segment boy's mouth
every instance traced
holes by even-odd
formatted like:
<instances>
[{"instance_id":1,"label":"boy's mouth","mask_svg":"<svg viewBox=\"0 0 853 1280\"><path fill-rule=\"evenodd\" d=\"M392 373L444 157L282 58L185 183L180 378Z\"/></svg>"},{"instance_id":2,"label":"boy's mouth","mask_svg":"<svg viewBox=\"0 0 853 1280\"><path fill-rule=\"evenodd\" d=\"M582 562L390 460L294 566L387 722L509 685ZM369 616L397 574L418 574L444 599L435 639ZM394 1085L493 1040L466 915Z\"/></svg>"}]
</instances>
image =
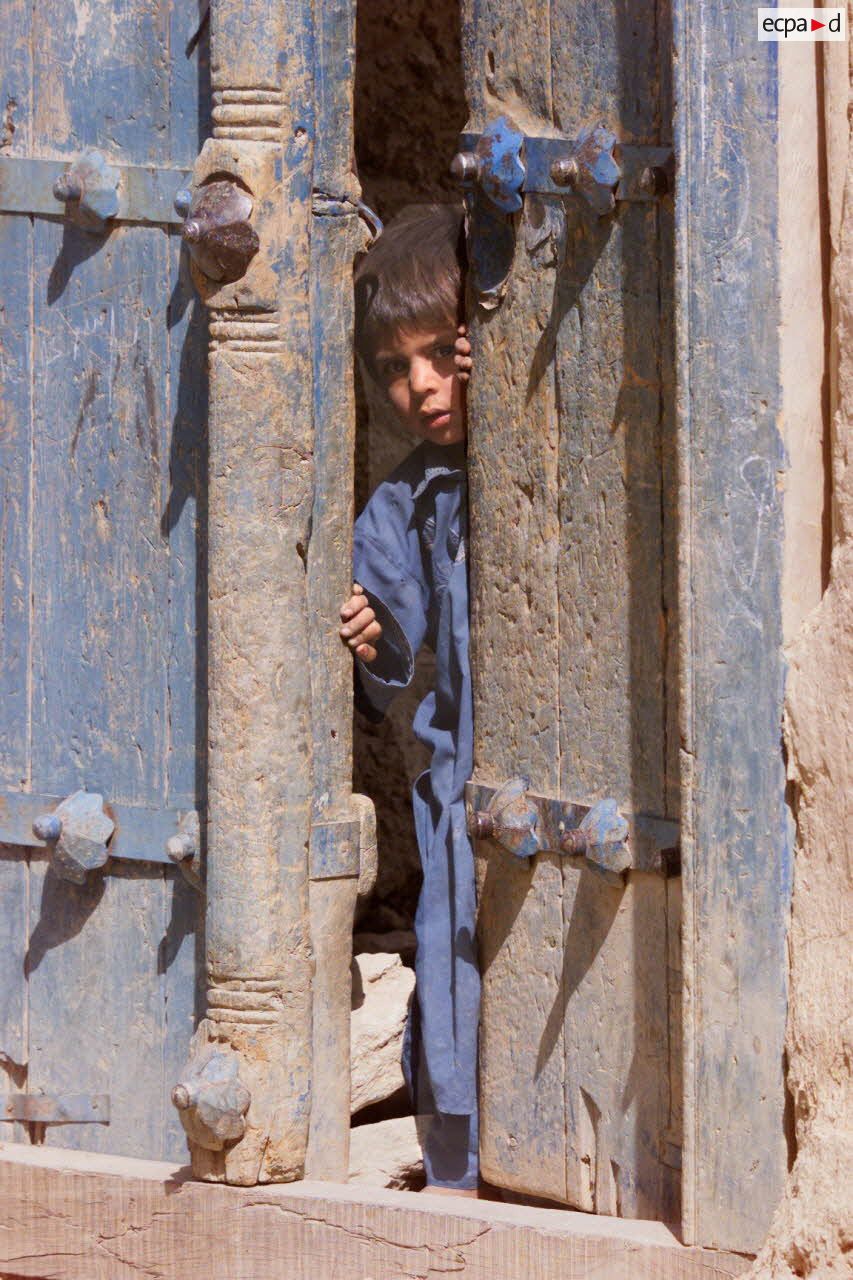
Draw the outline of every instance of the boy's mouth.
<instances>
[{"instance_id":1,"label":"boy's mouth","mask_svg":"<svg viewBox=\"0 0 853 1280\"><path fill-rule=\"evenodd\" d=\"M441 428L450 424L450 414L449 410L440 410L430 413L422 413L421 418L429 429Z\"/></svg>"}]
</instances>

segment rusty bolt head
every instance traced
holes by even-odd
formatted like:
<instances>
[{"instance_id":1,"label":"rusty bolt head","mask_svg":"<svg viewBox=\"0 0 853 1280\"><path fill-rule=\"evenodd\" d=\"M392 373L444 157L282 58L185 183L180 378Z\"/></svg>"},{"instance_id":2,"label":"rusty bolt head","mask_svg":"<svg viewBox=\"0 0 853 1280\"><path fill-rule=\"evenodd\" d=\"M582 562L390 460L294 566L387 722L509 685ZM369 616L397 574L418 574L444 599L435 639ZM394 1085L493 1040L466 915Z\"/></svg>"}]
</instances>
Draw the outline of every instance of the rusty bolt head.
<instances>
[{"instance_id":1,"label":"rusty bolt head","mask_svg":"<svg viewBox=\"0 0 853 1280\"><path fill-rule=\"evenodd\" d=\"M196 841L187 833L179 833L169 838L166 843L166 853L172 861L178 863L194 857L196 850Z\"/></svg>"},{"instance_id":2,"label":"rusty bolt head","mask_svg":"<svg viewBox=\"0 0 853 1280\"><path fill-rule=\"evenodd\" d=\"M193 193L189 188L181 188L176 193L173 200L173 206L175 210L182 218L186 217L191 206Z\"/></svg>"},{"instance_id":3,"label":"rusty bolt head","mask_svg":"<svg viewBox=\"0 0 853 1280\"><path fill-rule=\"evenodd\" d=\"M464 183L476 180L480 171L480 160L473 152L459 152L454 157L450 166L450 174L457 182Z\"/></svg>"},{"instance_id":4,"label":"rusty bolt head","mask_svg":"<svg viewBox=\"0 0 853 1280\"><path fill-rule=\"evenodd\" d=\"M54 181L53 194L57 201L64 202L80 199L83 193L83 186L81 180L69 171L67 171Z\"/></svg>"},{"instance_id":5,"label":"rusty bolt head","mask_svg":"<svg viewBox=\"0 0 853 1280\"><path fill-rule=\"evenodd\" d=\"M202 229L198 221L194 219L190 219L185 222L182 233L184 239L190 244L198 243L202 237Z\"/></svg>"},{"instance_id":6,"label":"rusty bolt head","mask_svg":"<svg viewBox=\"0 0 853 1280\"><path fill-rule=\"evenodd\" d=\"M565 187L573 187L577 181L579 174L579 168L576 160L572 158L561 158L553 161L550 168L550 176L556 186Z\"/></svg>"},{"instance_id":7,"label":"rusty bolt head","mask_svg":"<svg viewBox=\"0 0 853 1280\"><path fill-rule=\"evenodd\" d=\"M185 1085L179 1083L175 1085L172 1091L171 1096L172 1103L177 1109L182 1111L187 1109L190 1105L191 1099L189 1091Z\"/></svg>"},{"instance_id":8,"label":"rusty bolt head","mask_svg":"<svg viewBox=\"0 0 853 1280\"><path fill-rule=\"evenodd\" d=\"M477 839L483 839L493 837L495 833L495 822L494 815L485 811L479 811L473 813L471 817L470 828L470 834Z\"/></svg>"},{"instance_id":9,"label":"rusty bolt head","mask_svg":"<svg viewBox=\"0 0 853 1280\"><path fill-rule=\"evenodd\" d=\"M253 200L247 191L228 179L209 182L197 190L193 198L190 216L184 224L182 234L197 267L211 282L224 283L237 281L244 276L259 247L259 238L250 221L253 210Z\"/></svg>"},{"instance_id":10,"label":"rusty bolt head","mask_svg":"<svg viewBox=\"0 0 853 1280\"><path fill-rule=\"evenodd\" d=\"M560 839L560 849L564 854L573 855L581 855L585 854L588 844L587 834L580 829L577 828L564 832Z\"/></svg>"},{"instance_id":11,"label":"rusty bolt head","mask_svg":"<svg viewBox=\"0 0 853 1280\"><path fill-rule=\"evenodd\" d=\"M62 832L62 820L54 813L40 816L35 819L32 825L33 832L38 839L45 841L58 840Z\"/></svg>"}]
</instances>

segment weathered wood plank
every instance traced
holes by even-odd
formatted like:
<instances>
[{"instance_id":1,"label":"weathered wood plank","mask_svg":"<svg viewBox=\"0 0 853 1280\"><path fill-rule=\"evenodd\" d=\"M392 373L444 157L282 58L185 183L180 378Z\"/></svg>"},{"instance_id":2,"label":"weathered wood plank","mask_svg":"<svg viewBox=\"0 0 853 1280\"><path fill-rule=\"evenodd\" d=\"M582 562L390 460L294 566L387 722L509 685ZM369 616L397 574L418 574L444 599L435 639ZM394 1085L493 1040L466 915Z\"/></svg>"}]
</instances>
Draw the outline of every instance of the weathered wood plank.
<instances>
[{"instance_id":1,"label":"weathered wood plank","mask_svg":"<svg viewBox=\"0 0 853 1280\"><path fill-rule=\"evenodd\" d=\"M167 652L168 548L159 528L165 496L164 460L166 333L160 318L168 295L167 233L159 228L120 227L105 238L39 219L35 225L35 527L34 571L40 584L35 596L34 788L49 794L109 781L111 799L142 800L162 796L166 737L165 676ZM169 120L167 33L169 6L161 0L145 11L129 0L110 5L100 19L78 0L60 0L34 46L34 77L40 88L34 111L33 147L71 156L94 145L131 163L168 160Z\"/></svg>"},{"instance_id":2,"label":"weathered wood plank","mask_svg":"<svg viewBox=\"0 0 853 1280\"><path fill-rule=\"evenodd\" d=\"M667 814L665 781L667 690L664 683L666 620L662 585L666 552L662 530L660 273L657 206L626 206L602 220L575 206L560 287L555 357L560 408L561 555L560 559L561 793L589 801L609 794L628 810ZM621 895L583 871L566 866L563 1012L566 1020L566 1097L570 1138L569 1191L572 1202L600 1212L675 1220L678 1215L678 1173L661 1163L661 1141L670 1117L665 883L657 876L634 874ZM553 0L552 25L563 33L552 52L554 114L569 135L592 122L604 121L622 141L657 143L660 138L656 10L614 8L612 18Z\"/></svg>"},{"instance_id":3,"label":"weathered wood plank","mask_svg":"<svg viewBox=\"0 0 853 1280\"><path fill-rule=\"evenodd\" d=\"M0 254L4 263L2 300L0 304L0 784L16 790L26 785L29 775L29 698L31 497L30 488L31 414L32 401L30 375L31 343L31 307L32 227L29 218L0 217Z\"/></svg>"},{"instance_id":4,"label":"weathered wood plank","mask_svg":"<svg viewBox=\"0 0 853 1280\"><path fill-rule=\"evenodd\" d=\"M0 217L0 255L4 264L0 310L0 786L11 789L25 788L29 774L30 522L31 383L30 379L32 232L31 220ZM26 1080L27 1042L27 997L24 962L26 953L28 872L25 850L0 845L0 971L4 976L0 989L0 1080L7 1091L18 1091ZM0 125L0 153L24 155L30 143L32 88L31 44L32 7L23 0L11 0L0 28L0 65L3 69L2 121ZM22 1126L10 1123L2 1126L2 1138L21 1140L26 1134Z\"/></svg>"},{"instance_id":5,"label":"weathered wood plank","mask_svg":"<svg viewBox=\"0 0 853 1280\"><path fill-rule=\"evenodd\" d=\"M207 474L208 462L207 323L206 310L195 295L178 236L169 241L170 289L164 318L168 326L168 373L163 390L169 399L164 445L168 459L168 488L160 518L161 534L168 544L168 586L167 747L164 798L169 807L198 808L203 814L206 796L207 701Z\"/></svg>"},{"instance_id":6,"label":"weathered wood plank","mask_svg":"<svg viewBox=\"0 0 853 1280\"><path fill-rule=\"evenodd\" d=\"M38 91L34 98L33 148L70 156L94 146L109 155L121 155L126 163L162 163L169 136L170 114L169 69L169 18L171 6L160 0L144 7L129 0L94 6L82 0L58 0L51 10L51 21L40 26L34 52L34 82Z\"/></svg>"},{"instance_id":7,"label":"weathered wood plank","mask_svg":"<svg viewBox=\"0 0 853 1280\"><path fill-rule=\"evenodd\" d=\"M171 1101L171 1093L185 1063L191 1038L204 1011L204 899L197 889L188 883L181 871L164 876L165 901L160 935L157 941L157 972L161 980L161 993L164 1004L163 1023L161 1098L163 1130L160 1146L164 1159L184 1161L188 1158L187 1140L178 1113Z\"/></svg>"},{"instance_id":8,"label":"weathered wood plank","mask_svg":"<svg viewBox=\"0 0 853 1280\"><path fill-rule=\"evenodd\" d=\"M632 811L663 814L664 708L661 602L660 399L656 211L653 205L623 207L613 222L580 211L571 227L558 305L562 319L555 346L560 408L561 553L559 571L561 670L561 785L566 795L589 802L609 794Z\"/></svg>"},{"instance_id":9,"label":"weathered wood plank","mask_svg":"<svg viewBox=\"0 0 853 1280\"><path fill-rule=\"evenodd\" d=\"M559 561L561 713L560 793L587 802L611 795L627 810L665 814L665 709L662 590L659 301L656 207L628 206L612 222L577 213L569 237L558 307L562 319L555 349L560 409L561 556ZM660 1142L669 1120L668 1003L665 950L666 888L661 876L635 874L621 899L589 873L567 865L563 1011L568 1030L566 1083L570 1138L569 1197L572 1203L599 1212L674 1220L678 1215L678 1174L660 1161ZM555 82L555 101L561 101L562 82Z\"/></svg>"},{"instance_id":10,"label":"weathered wood plank","mask_svg":"<svg viewBox=\"0 0 853 1280\"><path fill-rule=\"evenodd\" d=\"M30 1010L28 1091L51 1095L65 1093L110 1094L110 1124L46 1125L44 1139L47 1144L128 1155L164 1150L164 1090L163 1067L165 1006L162 974L157 971L162 933L162 875L130 864L118 866L107 876L96 875L83 887L56 878L45 861L31 860L30 938L27 959Z\"/></svg>"},{"instance_id":11,"label":"weathered wood plank","mask_svg":"<svg viewBox=\"0 0 853 1280\"><path fill-rule=\"evenodd\" d=\"M29 769L29 692L28 688L30 568L30 458L32 397L30 396L32 228L29 218L0 217L0 256L4 265L0 304L0 784L16 789L26 785ZM31 114L31 63L30 40L32 9L24 0L10 0L0 32L0 65L3 69L3 95L0 101L0 153L24 155L30 142Z\"/></svg>"},{"instance_id":12,"label":"weathered wood plank","mask_svg":"<svg viewBox=\"0 0 853 1280\"><path fill-rule=\"evenodd\" d=\"M166 426L169 453L168 494L160 524L169 543L170 645L168 678L169 736L166 795L169 805L192 804L204 813L206 797L207 698L207 490L208 450L207 313L194 288L179 233L168 236L169 287L160 310L168 329L168 419ZM191 166L200 147L211 132L210 27L207 5L196 0L176 0L169 6L170 56L169 66L170 114L168 153L171 164Z\"/></svg>"},{"instance_id":13,"label":"weathered wood plank","mask_svg":"<svg viewBox=\"0 0 853 1280\"><path fill-rule=\"evenodd\" d=\"M554 793L558 785L558 722L559 688L556 580L559 523L556 460L557 422L553 374L541 360L541 346L552 305L557 268L549 238L539 233L544 218L559 214L559 204L548 209L528 206L520 228L516 258L506 298L498 310L474 315L471 327L478 371L469 393L469 474L471 517L471 655L475 716L475 775L501 781L525 772L537 790ZM545 856L528 868L492 842L477 842L480 962L482 971L480 1156L483 1175L495 1183L535 1194L564 1195L566 1150L562 1095L564 1069L561 1025L556 1030L557 1051L545 1053L536 1031L559 998L562 883L559 859ZM543 73L542 39L548 28L548 5L494 4L464 7L463 48L472 128L482 127L496 110L493 98L506 99L514 114L550 111L549 75ZM529 243L542 243L541 253L528 254Z\"/></svg>"},{"instance_id":14,"label":"weathered wood plank","mask_svg":"<svg viewBox=\"0 0 853 1280\"><path fill-rule=\"evenodd\" d=\"M677 271L681 560L680 569L682 710L685 1024L685 1232L688 1239L748 1251L762 1241L785 1179L783 1048L786 1018L786 921L790 896L791 862L781 738L783 683L781 614L783 449L779 433L776 45L760 44L723 9L697 11L678 2L675 7L677 190Z\"/></svg>"},{"instance_id":15,"label":"weathered wood plank","mask_svg":"<svg viewBox=\"0 0 853 1280\"><path fill-rule=\"evenodd\" d=\"M192 285L179 235L171 234L168 245L169 289L167 306L160 309L168 330L168 414L169 488L160 523L169 543L169 664L167 678L169 743L166 764L166 804L196 808L205 820L207 784L207 495L208 453L207 314ZM169 1095L184 1066L191 1037L204 1010L204 899L179 873L164 878L164 914L157 959L164 997L162 1105L164 1128L161 1149L167 1159L187 1159L187 1139ZM210 128L209 20L199 0L176 0L170 7L170 155L172 164L191 165Z\"/></svg>"},{"instance_id":16,"label":"weathered wood plank","mask_svg":"<svg viewBox=\"0 0 853 1280\"><path fill-rule=\"evenodd\" d=\"M34 262L34 528L33 789L61 795L82 785L102 789L107 799L159 803L164 795L167 730L166 672L169 649L169 563L160 521L167 496L167 333L162 318L168 296L167 234L159 228L123 227L98 237L68 225L36 220ZM164 1152L163 977L156 971L165 904L163 874L125 868L80 888L59 881L40 864L33 864L31 897L29 1089L111 1094L110 1126L47 1126L46 1142L142 1155ZM111 7L107 21L89 22L80 6L59 5L34 46L35 80L51 88L37 97L33 147L72 154L94 144L129 161L163 161L168 143L163 3L145 15L128 2Z\"/></svg>"},{"instance_id":17,"label":"weathered wood plank","mask_svg":"<svg viewBox=\"0 0 853 1280\"><path fill-rule=\"evenodd\" d=\"M354 0L327 0L314 6L314 92L315 134L310 271L314 437L314 491L310 541L307 551L313 782L312 824L352 817L352 664L337 634L338 608L350 592L354 507L355 402L353 376L353 324L352 263L359 240L359 219L350 201L358 196L358 184L352 171L355 10ZM345 1180L349 1169L351 940L357 881L341 877L310 886L311 933L315 959L313 1014L313 1096L306 1176Z\"/></svg>"},{"instance_id":18,"label":"weathered wood plank","mask_svg":"<svg viewBox=\"0 0 853 1280\"><path fill-rule=\"evenodd\" d=\"M586 801L612 794L625 809L665 814L665 733L660 434L661 403L657 218L655 207L633 207L600 221L570 200L566 229L563 205L529 198L506 297L499 310L474 325L476 368L494 390L492 396L475 377L471 393L472 594L477 766L496 778L527 771L555 793ZM541 859L534 873L514 865L495 847L487 873L480 875L480 928L484 965L482 1150L492 1149L496 1182L611 1213L672 1216L678 1177L659 1163L659 1140L669 1118L665 887L661 878L637 875L622 896L584 872ZM546 10L520 15L513 5L477 6L468 17L466 72L475 126L506 109L524 127L541 132L556 124L569 134L602 119L624 140L655 142L657 50L652 20L638 38L621 10L611 26L556 1ZM546 1168L521 1115L533 1106L551 1115L548 1145L563 1156ZM525 490L532 518L511 501ZM555 905L562 909L558 927L548 927ZM548 54L548 32L561 31ZM527 574L527 600L516 588Z\"/></svg>"},{"instance_id":19,"label":"weathered wood plank","mask_svg":"<svg viewBox=\"0 0 853 1280\"><path fill-rule=\"evenodd\" d=\"M0 300L0 787L16 790L26 787L29 775L30 552L31 357L32 224L28 218L0 217L0 260L3 264ZM28 1009L25 970L27 938L28 867L25 849L0 845L0 1043L0 1081L5 1091L14 1092L26 1087ZM0 103L0 154L23 155L30 145L32 94L31 33L34 9L24 0L9 0L0 29L0 63L4 90ZM3 1124L0 1138L22 1140L26 1133L23 1125Z\"/></svg>"},{"instance_id":20,"label":"weathered wood plank","mask_svg":"<svg viewBox=\"0 0 853 1280\"><path fill-rule=\"evenodd\" d=\"M4 974L0 987L0 1087L6 1092L17 1092L26 1087L28 1051L28 996L26 980L26 960L28 933L28 910L29 872L26 849L0 844L0 973ZM25 1141L27 1127L9 1122L0 1127L0 1140Z\"/></svg>"},{"instance_id":21,"label":"weathered wood plank","mask_svg":"<svg viewBox=\"0 0 853 1280\"><path fill-rule=\"evenodd\" d=\"M107 799L141 803L162 798L166 741L165 675L168 657L168 547L159 527L165 496L163 445L166 328L150 318L162 314L167 279L164 231L124 226L104 239L68 226L37 220L35 256L35 412L34 605L33 790L64 795L82 785L103 787Z\"/></svg>"},{"instance_id":22,"label":"weathered wood plank","mask_svg":"<svg viewBox=\"0 0 853 1280\"><path fill-rule=\"evenodd\" d=\"M173 290L179 258L165 230L122 227L103 237L39 219L35 226L34 282L35 486L35 644L34 789L60 795L82 784L102 789L108 799L193 805L200 773L194 745L199 732L195 674L199 658L194 612L197 589L194 497L205 477L196 442L205 399L198 394L200 333ZM29 965L32 1003L30 1089L111 1093L111 1126L47 1127L47 1142L145 1154L182 1154L186 1146L167 1099L189 1038L196 999L193 933L198 897L173 874L123 868L81 889L56 881L41 862L34 874ZM169 24L189 20L190 6L116 4L101 16L70 0L57 6L32 47L39 95L31 147L72 156L92 145L125 162L174 163L193 155L200 75L181 67L169 92Z\"/></svg>"},{"instance_id":23,"label":"weathered wood plank","mask_svg":"<svg viewBox=\"0 0 853 1280\"><path fill-rule=\"evenodd\" d=\"M315 1182L247 1189L206 1185L185 1180L186 1171L167 1165L7 1146L0 1150L0 1267L19 1275L60 1280L218 1280L308 1280L335 1275L336 1280L396 1280L405 1275L432 1277L461 1269L472 1280L586 1280L727 1280L748 1270L748 1258L682 1247L663 1224L628 1223L576 1213L370 1189L336 1187Z\"/></svg>"}]
</instances>

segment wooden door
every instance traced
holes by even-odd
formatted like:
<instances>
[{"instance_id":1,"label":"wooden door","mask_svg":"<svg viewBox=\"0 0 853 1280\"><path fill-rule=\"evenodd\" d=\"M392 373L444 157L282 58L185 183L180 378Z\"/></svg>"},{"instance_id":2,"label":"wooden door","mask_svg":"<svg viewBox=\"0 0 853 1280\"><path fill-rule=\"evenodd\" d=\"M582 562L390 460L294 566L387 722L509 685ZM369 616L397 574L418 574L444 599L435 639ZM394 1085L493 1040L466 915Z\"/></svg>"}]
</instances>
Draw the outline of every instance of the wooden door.
<instances>
[{"instance_id":1,"label":"wooden door","mask_svg":"<svg viewBox=\"0 0 853 1280\"><path fill-rule=\"evenodd\" d=\"M180 252L179 216L171 205L207 131L208 83L204 9L194 0L96 0L94 6L59 0L47 12L10 0L0 37L5 116L0 151L0 251L4 263L0 323L0 619L0 954L4 978L0 1012L0 1057L7 1114L47 1121L6 1126L6 1136L143 1157L181 1159L187 1146L169 1095L195 1025L198 893L169 861L164 846L186 813L204 808L206 723L205 650L206 323ZM75 883L61 877L30 828L34 817L81 788L102 794L116 824L107 865ZM102 153L89 198L63 203L52 191L71 166L93 150Z\"/></svg>"},{"instance_id":2,"label":"wooden door","mask_svg":"<svg viewBox=\"0 0 853 1280\"><path fill-rule=\"evenodd\" d=\"M476 781L498 785L513 775L527 775L534 793L589 805L610 796L623 814L678 819L678 787L674 629L672 378L668 304L671 210L659 199L621 200L614 211L598 212L578 190L567 198L553 188L524 195L504 297L482 301L475 318L476 379L471 398L472 595ZM478 843L483 1008L481 1042L481 1154L484 1176L500 1185L601 1213L668 1219L677 1218L680 1156L678 884L661 854L616 884L554 851L520 860L492 841ZM670 141L661 122L664 96L654 24L615 9L607 22L592 19L592 10L547 0L534 5L495 3L468 11L466 69L474 129L503 114L531 137L561 132L572 137L601 122L621 141L658 146ZM522 160L530 174L536 163L528 142ZM472 235L478 236L478 209L472 208Z\"/></svg>"},{"instance_id":3,"label":"wooden door","mask_svg":"<svg viewBox=\"0 0 853 1280\"><path fill-rule=\"evenodd\" d=\"M481 1161L484 1177L500 1186L598 1212L682 1223L688 1241L748 1251L762 1240L784 1177L782 1049L785 1017L784 923L790 884L781 745L780 518L777 362L775 355L775 183L767 143L775 123L774 62L715 16L693 26L677 3L677 114L672 101L673 34L668 7L572 4L565 0L483 0L463 6L466 86L471 114L455 167L464 184L468 216L474 373L470 391L471 598L476 770L468 794L476 843L483 998L481 1029ZM626 846L611 815L587 851L568 834L605 797L625 820ZM501 787L519 778L511 804Z\"/></svg>"}]
</instances>

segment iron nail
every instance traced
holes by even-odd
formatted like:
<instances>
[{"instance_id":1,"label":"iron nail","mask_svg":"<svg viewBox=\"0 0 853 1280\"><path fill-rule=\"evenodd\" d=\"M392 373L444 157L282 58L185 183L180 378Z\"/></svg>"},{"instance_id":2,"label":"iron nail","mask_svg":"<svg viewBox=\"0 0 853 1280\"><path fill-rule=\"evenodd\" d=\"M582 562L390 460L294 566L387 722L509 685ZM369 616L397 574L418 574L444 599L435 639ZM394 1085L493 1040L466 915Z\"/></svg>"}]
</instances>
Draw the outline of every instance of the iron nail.
<instances>
[{"instance_id":1,"label":"iron nail","mask_svg":"<svg viewBox=\"0 0 853 1280\"><path fill-rule=\"evenodd\" d=\"M478 158L471 152L459 152L454 156L450 166L450 174L456 181L463 183L475 180L479 174L480 166Z\"/></svg>"},{"instance_id":2,"label":"iron nail","mask_svg":"<svg viewBox=\"0 0 853 1280\"><path fill-rule=\"evenodd\" d=\"M563 157L553 161L550 168L550 176L555 185L565 187L574 186L579 176L578 165L576 159Z\"/></svg>"}]
</instances>

